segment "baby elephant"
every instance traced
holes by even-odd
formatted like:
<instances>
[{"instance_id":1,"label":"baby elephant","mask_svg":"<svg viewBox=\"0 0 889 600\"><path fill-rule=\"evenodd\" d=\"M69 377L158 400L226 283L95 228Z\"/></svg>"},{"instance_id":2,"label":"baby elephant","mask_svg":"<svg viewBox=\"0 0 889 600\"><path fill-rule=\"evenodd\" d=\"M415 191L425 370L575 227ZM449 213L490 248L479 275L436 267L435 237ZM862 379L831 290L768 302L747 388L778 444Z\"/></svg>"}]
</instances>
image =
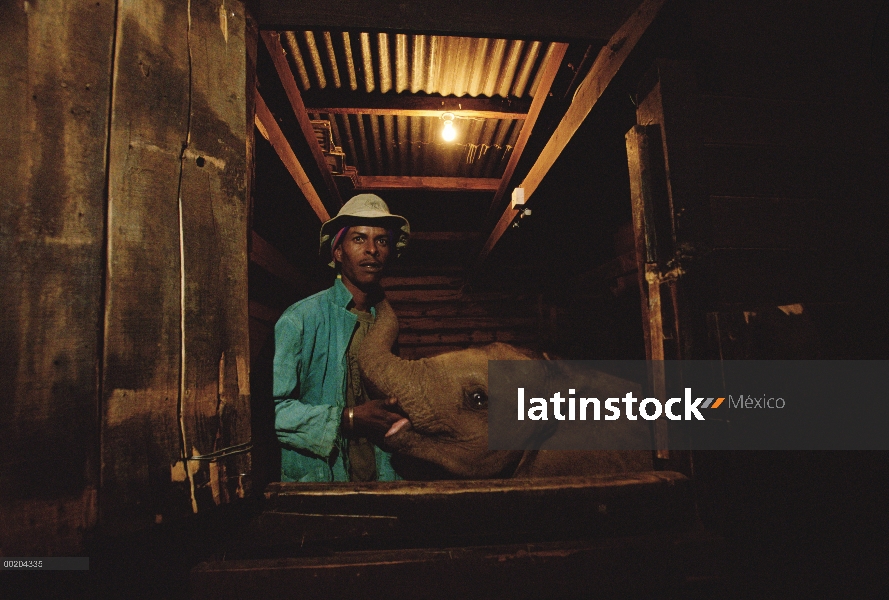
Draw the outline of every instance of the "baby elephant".
<instances>
[{"instance_id":1,"label":"baby elephant","mask_svg":"<svg viewBox=\"0 0 889 600\"><path fill-rule=\"evenodd\" d=\"M391 349L398 335L398 319L386 300L377 305L377 318L361 346L359 364L365 380L380 393L397 398L407 417L396 423L385 437L384 445L396 454L393 462L406 478L444 478L541 477L571 475L590 475L653 470L650 451L629 451L489 450L488 445L488 360L531 360L532 353L501 343L451 352L417 360L405 360L393 355ZM644 437L648 435L643 424L631 424L638 429L631 435ZM550 428L543 435L556 439L559 431ZM528 434L541 436L539 426ZM559 447L545 442L538 447Z\"/></svg>"}]
</instances>

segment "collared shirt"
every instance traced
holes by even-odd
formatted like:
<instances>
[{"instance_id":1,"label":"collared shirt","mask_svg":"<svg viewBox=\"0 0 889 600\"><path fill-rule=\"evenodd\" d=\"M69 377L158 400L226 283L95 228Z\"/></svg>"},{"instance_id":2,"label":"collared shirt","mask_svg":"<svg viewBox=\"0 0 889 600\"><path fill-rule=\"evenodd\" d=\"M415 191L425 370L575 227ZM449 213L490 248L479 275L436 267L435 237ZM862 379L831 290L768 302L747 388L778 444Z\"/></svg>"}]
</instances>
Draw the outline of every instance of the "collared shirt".
<instances>
[{"instance_id":1,"label":"collared shirt","mask_svg":"<svg viewBox=\"0 0 889 600\"><path fill-rule=\"evenodd\" d=\"M349 481L345 439L340 434L341 415L346 402L347 349L356 325L356 315L346 309L353 296L338 278L332 287L300 301L286 309L275 326L275 347L273 393L275 404L275 428L282 450L282 481ZM376 447L376 462L379 480L396 480L387 452Z\"/></svg>"}]
</instances>

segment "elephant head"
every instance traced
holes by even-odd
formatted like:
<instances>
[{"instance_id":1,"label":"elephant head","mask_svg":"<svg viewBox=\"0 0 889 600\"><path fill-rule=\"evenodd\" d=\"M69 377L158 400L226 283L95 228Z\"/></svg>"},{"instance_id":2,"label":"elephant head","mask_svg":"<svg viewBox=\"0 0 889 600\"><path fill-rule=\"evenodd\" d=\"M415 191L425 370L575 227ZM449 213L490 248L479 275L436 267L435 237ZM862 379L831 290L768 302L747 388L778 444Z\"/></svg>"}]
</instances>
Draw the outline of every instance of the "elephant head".
<instances>
[{"instance_id":1,"label":"elephant head","mask_svg":"<svg viewBox=\"0 0 889 600\"><path fill-rule=\"evenodd\" d=\"M490 450L488 442L488 360L529 360L534 358L529 352L501 343L451 352L417 360L404 360L392 354L391 349L398 335L398 321L390 305L384 300L376 306L377 316L359 351L359 364L363 375L370 388L389 397L396 397L408 418L395 423L386 436L383 444L410 470L402 469L409 478L445 478L537 477L573 474L586 475L648 470L653 468L649 451L620 450L558 451L566 430L555 430L556 421L525 421L518 430L515 447L544 448L538 451ZM604 439L635 439L631 447L644 447L649 432L643 423L624 420L621 424L597 424ZM526 370L547 369L545 364L528 364ZM600 375L600 380L608 380L610 376ZM418 472L417 464L424 465Z\"/></svg>"},{"instance_id":2,"label":"elephant head","mask_svg":"<svg viewBox=\"0 0 889 600\"><path fill-rule=\"evenodd\" d=\"M399 421L385 437L385 446L399 455L437 465L448 475L465 478L481 478L511 475L524 454L519 451L493 451L488 449L487 416L487 372L488 360L530 359L528 355L509 345L496 343L483 347L450 352L433 357L416 360L401 359L390 352L398 334L398 321L390 305L384 300L376 306L376 320L362 344L359 354L359 364L365 380L380 393L397 398L409 421Z\"/></svg>"}]
</instances>

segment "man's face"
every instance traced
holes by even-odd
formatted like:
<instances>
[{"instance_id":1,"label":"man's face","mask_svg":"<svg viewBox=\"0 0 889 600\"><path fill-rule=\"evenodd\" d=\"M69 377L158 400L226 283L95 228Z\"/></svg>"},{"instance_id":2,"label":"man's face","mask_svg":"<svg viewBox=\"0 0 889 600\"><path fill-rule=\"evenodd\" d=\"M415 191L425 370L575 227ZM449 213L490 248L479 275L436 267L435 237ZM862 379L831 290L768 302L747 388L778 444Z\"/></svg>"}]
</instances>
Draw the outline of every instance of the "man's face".
<instances>
[{"instance_id":1,"label":"man's face","mask_svg":"<svg viewBox=\"0 0 889 600\"><path fill-rule=\"evenodd\" d=\"M340 264L342 277L364 291L377 284L382 276L383 268L389 256L390 250L388 233L386 229L380 227L366 226L355 226L348 229L344 235L342 241L334 251L334 258Z\"/></svg>"}]
</instances>

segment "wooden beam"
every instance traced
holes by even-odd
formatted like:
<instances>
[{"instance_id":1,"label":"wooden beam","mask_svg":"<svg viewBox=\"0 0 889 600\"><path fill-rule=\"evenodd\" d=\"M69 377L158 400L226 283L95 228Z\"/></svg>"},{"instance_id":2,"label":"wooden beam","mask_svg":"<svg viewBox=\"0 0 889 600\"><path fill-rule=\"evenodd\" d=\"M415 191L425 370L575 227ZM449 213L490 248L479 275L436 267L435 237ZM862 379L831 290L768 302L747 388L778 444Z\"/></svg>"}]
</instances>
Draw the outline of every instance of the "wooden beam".
<instances>
[{"instance_id":1,"label":"wooden beam","mask_svg":"<svg viewBox=\"0 0 889 600\"><path fill-rule=\"evenodd\" d=\"M483 302L515 300L515 295L506 293L494 292L473 293L468 295L458 289L420 289L418 290L393 290L386 293L387 298L392 304L403 302L437 302L442 301L459 302Z\"/></svg>"},{"instance_id":2,"label":"wooden beam","mask_svg":"<svg viewBox=\"0 0 889 600\"><path fill-rule=\"evenodd\" d=\"M423 275L443 275L459 277L465 276L465 268L457 265L406 265L393 262L392 266L386 269L389 276L408 276L413 277ZM411 234L413 239L417 239L416 234L421 232L416 232Z\"/></svg>"},{"instance_id":3,"label":"wooden beam","mask_svg":"<svg viewBox=\"0 0 889 600\"><path fill-rule=\"evenodd\" d=\"M424 109L403 109L395 108L387 109L356 107L344 107L340 108L324 107L307 109L312 113L323 114L340 114L371 115L377 116L382 115L436 118L440 118L443 113L451 111L457 118L486 119L504 119L523 120L527 117L526 113L519 113L500 111L464 110Z\"/></svg>"},{"instance_id":4,"label":"wooden beam","mask_svg":"<svg viewBox=\"0 0 889 600\"><path fill-rule=\"evenodd\" d=\"M530 109L531 101L523 99L482 98L460 97L385 95L323 90L310 95L307 91L303 97L308 113L389 115L439 118L443 112L450 112L459 117L502 119L525 119Z\"/></svg>"},{"instance_id":5,"label":"wooden beam","mask_svg":"<svg viewBox=\"0 0 889 600\"><path fill-rule=\"evenodd\" d=\"M256 113L255 122L260 132L271 144L316 214L322 223L330 219L329 215L320 197L313 186L309 178L296 156L258 90L255 97L255 107Z\"/></svg>"},{"instance_id":6,"label":"wooden beam","mask_svg":"<svg viewBox=\"0 0 889 600\"><path fill-rule=\"evenodd\" d=\"M555 0L537 3L538 9L533 11L534 2L511 6L500 2L479 2L464 0L427 0L423 2L404 2L400 0L380 0L370 3L359 0L332 0L325 2L295 2L291 0L258 0L256 10L257 18L262 28L284 30L318 29L322 30L397 31L451 35L561 40L607 40L638 4L638 0Z\"/></svg>"},{"instance_id":7,"label":"wooden beam","mask_svg":"<svg viewBox=\"0 0 889 600\"><path fill-rule=\"evenodd\" d=\"M658 15L666 0L645 0L601 50L590 71L578 87L571 104L548 142L525 178L518 186L523 188L527 203L543 179L582 124L650 25ZM473 271L477 271L511 223L518 211L507 207L492 231L474 264Z\"/></svg>"},{"instance_id":8,"label":"wooden beam","mask_svg":"<svg viewBox=\"0 0 889 600\"><path fill-rule=\"evenodd\" d=\"M438 232L412 232L410 238L413 241L453 242L466 241L479 241L483 236L482 232L441 231Z\"/></svg>"},{"instance_id":9,"label":"wooden beam","mask_svg":"<svg viewBox=\"0 0 889 600\"><path fill-rule=\"evenodd\" d=\"M277 73L285 91L301 131L306 140L317 167L323 178L327 192L333 201L333 206L337 207L342 206L343 202L326 159L318 142L300 93L285 55L278 32L262 31L261 36L271 57Z\"/></svg>"},{"instance_id":10,"label":"wooden beam","mask_svg":"<svg viewBox=\"0 0 889 600\"><path fill-rule=\"evenodd\" d=\"M509 185L544 103L567 50L568 44L552 44L549 49L549 56L543 70L541 78L527 117L519 135L490 206L489 218L503 208L503 199L509 189Z\"/></svg>"},{"instance_id":11,"label":"wooden beam","mask_svg":"<svg viewBox=\"0 0 889 600\"><path fill-rule=\"evenodd\" d=\"M463 279L458 277L438 276L387 276L381 279L381 284L384 289L389 290L399 288L415 288L423 286L430 287L434 287L458 288L463 284Z\"/></svg>"},{"instance_id":12,"label":"wooden beam","mask_svg":"<svg viewBox=\"0 0 889 600\"><path fill-rule=\"evenodd\" d=\"M271 324L275 324L283 311L275 308L269 307L259 302L252 300L248 301L248 313L250 317Z\"/></svg>"},{"instance_id":13,"label":"wooden beam","mask_svg":"<svg viewBox=\"0 0 889 600\"><path fill-rule=\"evenodd\" d=\"M509 316L519 316L527 314L536 309L536 298L532 300L517 300L514 296L509 300L497 300L486 302L478 300L473 294L459 302L444 301L439 303L404 301L392 304L399 319L419 317L454 318L479 317L491 318Z\"/></svg>"},{"instance_id":14,"label":"wooden beam","mask_svg":"<svg viewBox=\"0 0 889 600\"><path fill-rule=\"evenodd\" d=\"M558 598L577 596L577 590L633 590L633 597L689 597L702 588L705 596L715 596L724 583L710 562L698 559L725 551L712 537L685 529L677 533L636 534L651 530L647 526L623 527L632 533L604 537L600 531L614 531L611 522L581 521L575 514L586 515L583 509L552 510L553 506L668 506L678 506L676 499L653 500L635 493L628 501L607 496L601 501L550 500L550 496L536 496L535 509L479 513L470 496L460 506L417 503L430 508L404 519L387 515L372 517L361 513L335 516L276 513L262 514L267 524L255 537L276 548L302 538L308 547L370 547L360 552L316 552L317 558L304 550L295 558L233 559L199 563L191 572L190 586L196 600L228 600L249 597L285 597L297 589L306 597L366 597L368 589L430 590L429 598L489 598L493 597ZM538 538L552 539L555 531L562 532L561 540L571 534L580 541L521 542L510 545L472 545L491 538L489 514L495 515L497 522L531 522ZM461 515L461 511L472 515L456 525L442 524L443 516ZM664 522L673 523L678 518L659 510L654 514ZM562 520L541 521L537 515L557 515ZM638 512L608 510L623 515L634 517ZM391 594L394 598L407 598L407 593ZM386 543L379 542L381 532L386 532ZM324 534L326 545L315 532ZM405 539L413 544L405 550ZM361 540L360 544L343 540Z\"/></svg>"},{"instance_id":15,"label":"wooden beam","mask_svg":"<svg viewBox=\"0 0 889 600\"><path fill-rule=\"evenodd\" d=\"M446 301L452 301L459 300L464 297L460 290L446 289L428 289L424 290L391 290L386 293L387 299L391 302L423 302Z\"/></svg>"},{"instance_id":16,"label":"wooden beam","mask_svg":"<svg viewBox=\"0 0 889 600\"><path fill-rule=\"evenodd\" d=\"M261 267L274 276L290 284L295 288L302 289L308 285L308 277L297 269L280 251L254 231L252 235L252 241L249 258L251 262Z\"/></svg>"},{"instance_id":17,"label":"wooden beam","mask_svg":"<svg viewBox=\"0 0 889 600\"><path fill-rule=\"evenodd\" d=\"M496 178L446 177L372 176L359 176L356 190L366 191L375 190L387 190L410 189L459 192L466 191L491 192L497 189L500 180Z\"/></svg>"}]
</instances>

